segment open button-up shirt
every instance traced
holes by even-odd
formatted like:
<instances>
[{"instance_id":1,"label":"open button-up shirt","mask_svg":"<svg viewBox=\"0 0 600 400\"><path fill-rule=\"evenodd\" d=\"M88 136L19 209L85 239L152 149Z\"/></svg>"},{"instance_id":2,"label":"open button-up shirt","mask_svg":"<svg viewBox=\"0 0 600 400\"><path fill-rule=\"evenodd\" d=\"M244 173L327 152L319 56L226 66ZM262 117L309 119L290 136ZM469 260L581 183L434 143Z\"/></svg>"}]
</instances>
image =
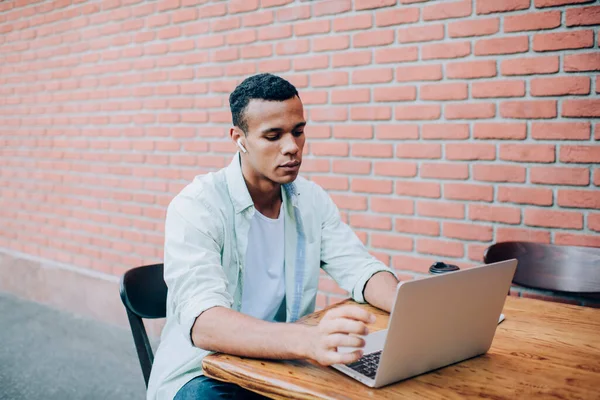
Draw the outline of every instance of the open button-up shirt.
<instances>
[{"instance_id":1,"label":"open button-up shirt","mask_svg":"<svg viewBox=\"0 0 600 400\"><path fill-rule=\"evenodd\" d=\"M219 171L197 177L174 198L168 207L165 228L164 277L168 287L167 319L155 357L147 393L147 399L172 399L180 388L191 379L202 374L202 359L210 352L194 346L191 337L191 330L196 318L207 309L218 306L240 311L243 286L243 275L250 223L256 211L242 174L238 152L229 166ZM291 322L314 311L318 286L320 267L326 272L359 303L364 303L363 290L368 280L379 271L392 271L369 253L350 227L341 221L338 209L325 191L314 183L299 176L294 182L282 186L285 238L284 260L286 321Z\"/></svg>"}]
</instances>

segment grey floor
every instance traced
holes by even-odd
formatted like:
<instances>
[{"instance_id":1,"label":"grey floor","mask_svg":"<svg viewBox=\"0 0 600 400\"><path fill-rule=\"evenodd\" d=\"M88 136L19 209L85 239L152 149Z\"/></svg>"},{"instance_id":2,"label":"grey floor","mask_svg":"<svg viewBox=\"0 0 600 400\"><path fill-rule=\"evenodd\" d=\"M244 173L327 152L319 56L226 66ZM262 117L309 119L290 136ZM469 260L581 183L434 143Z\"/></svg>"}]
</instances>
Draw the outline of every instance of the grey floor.
<instances>
[{"instance_id":1,"label":"grey floor","mask_svg":"<svg viewBox=\"0 0 600 400\"><path fill-rule=\"evenodd\" d=\"M145 387L130 332L126 329L75 316L71 314L59 311L0 292L0 400L43 399L55 400L84 399L145 399Z\"/></svg>"}]
</instances>

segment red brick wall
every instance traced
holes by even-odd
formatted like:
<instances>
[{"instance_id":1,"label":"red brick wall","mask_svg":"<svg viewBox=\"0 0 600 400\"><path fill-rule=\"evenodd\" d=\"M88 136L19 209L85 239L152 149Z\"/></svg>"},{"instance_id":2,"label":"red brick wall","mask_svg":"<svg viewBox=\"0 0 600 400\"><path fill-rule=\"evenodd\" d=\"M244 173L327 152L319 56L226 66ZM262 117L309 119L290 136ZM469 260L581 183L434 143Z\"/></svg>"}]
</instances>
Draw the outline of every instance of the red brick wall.
<instances>
[{"instance_id":1,"label":"red brick wall","mask_svg":"<svg viewBox=\"0 0 600 400\"><path fill-rule=\"evenodd\" d=\"M470 0L448 1L395 0L315 1L267 0L219 1L184 0L28 1L0 2L0 250L116 275L135 265L161 261L164 217L166 204L194 175L226 166L234 149L226 136L230 118L227 95L243 77L260 72L280 73L299 88L309 119L307 151L304 174L328 189L350 224L378 257L396 268L404 278L422 274L434 260L445 260L466 266L481 262L483 250L495 241L526 240L569 245L600 246L600 126L600 60L599 43L600 6L596 0ZM319 306L342 295L332 281L324 277Z\"/></svg>"}]
</instances>

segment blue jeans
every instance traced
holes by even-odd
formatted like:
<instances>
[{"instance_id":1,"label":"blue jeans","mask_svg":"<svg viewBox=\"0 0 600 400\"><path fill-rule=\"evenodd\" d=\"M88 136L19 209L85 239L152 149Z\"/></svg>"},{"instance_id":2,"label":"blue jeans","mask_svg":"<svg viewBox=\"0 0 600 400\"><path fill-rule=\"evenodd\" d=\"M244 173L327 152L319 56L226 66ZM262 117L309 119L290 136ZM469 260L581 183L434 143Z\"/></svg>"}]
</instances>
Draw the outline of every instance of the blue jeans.
<instances>
[{"instance_id":1,"label":"blue jeans","mask_svg":"<svg viewBox=\"0 0 600 400\"><path fill-rule=\"evenodd\" d=\"M198 400L221 399L245 399L252 400L265 399L265 397L245 389L235 384L223 382L204 376L198 376L185 384L177 393L173 400Z\"/></svg>"}]
</instances>

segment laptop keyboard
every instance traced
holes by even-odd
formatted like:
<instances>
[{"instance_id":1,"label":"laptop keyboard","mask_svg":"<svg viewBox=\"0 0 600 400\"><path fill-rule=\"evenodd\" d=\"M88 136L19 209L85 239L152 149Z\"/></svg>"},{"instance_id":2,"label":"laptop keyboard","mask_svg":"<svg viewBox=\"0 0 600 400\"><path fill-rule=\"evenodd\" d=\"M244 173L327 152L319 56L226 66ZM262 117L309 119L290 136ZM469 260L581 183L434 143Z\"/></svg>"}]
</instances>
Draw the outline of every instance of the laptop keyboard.
<instances>
[{"instance_id":1,"label":"laptop keyboard","mask_svg":"<svg viewBox=\"0 0 600 400\"><path fill-rule=\"evenodd\" d=\"M354 363L346 364L346 366L357 372L366 376L374 380L376 374L382 350L376 352L365 355L355 362Z\"/></svg>"}]
</instances>

